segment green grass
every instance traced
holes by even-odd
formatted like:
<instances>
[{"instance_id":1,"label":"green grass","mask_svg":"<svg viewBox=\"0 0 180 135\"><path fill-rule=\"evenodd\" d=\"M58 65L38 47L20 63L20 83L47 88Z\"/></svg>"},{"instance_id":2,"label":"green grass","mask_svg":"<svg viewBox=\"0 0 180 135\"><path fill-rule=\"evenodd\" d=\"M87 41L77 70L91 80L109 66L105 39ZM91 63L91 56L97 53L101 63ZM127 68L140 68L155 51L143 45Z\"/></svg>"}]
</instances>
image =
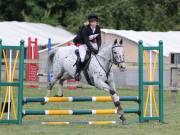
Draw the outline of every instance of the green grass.
<instances>
[{"instance_id":1,"label":"green grass","mask_svg":"<svg viewBox=\"0 0 180 135\"><path fill-rule=\"evenodd\" d=\"M26 116L23 120L23 126L13 125L0 125L0 135L41 135L59 134L64 135L93 135L91 134L98 135L115 135L119 134L128 135L132 134L135 135L149 135L147 134L156 135L176 135L180 134L180 93L177 94L177 103L175 104L171 102L170 93L169 91L165 91L164 97L165 105L164 103L165 120L166 124L161 124L157 121L153 121L146 123L138 123L138 116L134 114L127 114L126 116L129 124L125 126L121 125L41 125L40 122L45 121L78 121L101 120L118 120L117 115L95 115L69 116L71 115L65 116ZM35 103L29 104L24 106L24 108L29 109L39 110L50 109L107 109L113 109L114 107L111 102L101 103L93 102L85 102L81 103L73 102L69 102L65 103L48 103L42 107L39 103ZM107 95L109 94L101 90L93 89L79 89L77 90L65 90L64 93L65 96L96 96ZM24 96L35 97L43 97L45 94L45 90L41 89L32 89L24 88ZM118 90L119 95L123 96L128 95L137 95L137 90ZM138 107L136 103L128 102L122 102L123 108L133 108ZM55 90L53 94L55 94Z\"/></svg>"}]
</instances>

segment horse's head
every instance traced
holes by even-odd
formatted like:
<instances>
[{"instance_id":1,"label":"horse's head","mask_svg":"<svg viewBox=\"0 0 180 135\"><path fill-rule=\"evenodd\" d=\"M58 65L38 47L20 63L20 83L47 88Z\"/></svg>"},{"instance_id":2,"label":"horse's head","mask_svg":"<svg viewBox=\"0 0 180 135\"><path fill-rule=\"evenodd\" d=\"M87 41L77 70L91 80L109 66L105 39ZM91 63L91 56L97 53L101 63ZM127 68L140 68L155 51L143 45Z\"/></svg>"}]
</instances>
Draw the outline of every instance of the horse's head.
<instances>
[{"instance_id":1,"label":"horse's head","mask_svg":"<svg viewBox=\"0 0 180 135\"><path fill-rule=\"evenodd\" d=\"M123 45L123 40L121 39L118 43L117 38L114 42L114 44L112 46L112 55L113 63L118 66L121 71L124 71L126 67L125 68L124 53L124 49L122 43Z\"/></svg>"}]
</instances>

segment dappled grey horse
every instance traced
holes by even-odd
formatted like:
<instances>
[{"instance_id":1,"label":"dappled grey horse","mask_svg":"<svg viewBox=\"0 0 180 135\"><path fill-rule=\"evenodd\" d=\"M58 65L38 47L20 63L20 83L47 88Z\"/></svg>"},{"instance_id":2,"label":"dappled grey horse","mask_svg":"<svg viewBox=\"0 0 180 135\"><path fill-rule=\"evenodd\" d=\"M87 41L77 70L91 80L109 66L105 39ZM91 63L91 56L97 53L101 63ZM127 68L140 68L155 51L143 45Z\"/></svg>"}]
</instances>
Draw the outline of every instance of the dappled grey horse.
<instances>
[{"instance_id":1,"label":"dappled grey horse","mask_svg":"<svg viewBox=\"0 0 180 135\"><path fill-rule=\"evenodd\" d=\"M107 46L101 49L97 55L92 55L91 58L89 62L88 70L87 71L89 76L89 80L93 86L106 91L111 95L112 99L113 102L117 110L119 117L122 121L123 124L127 123L119 100L119 96L117 94L114 81L113 78L113 74L111 70L111 68L113 64L117 65L120 69L121 70L125 68L124 63L124 50L122 44L122 38L118 43L117 39L116 39L113 44ZM60 47L56 50L51 52L48 58L48 66L49 70L53 73L54 76L51 82L48 87L47 94L47 96L50 96L52 88L57 81L59 80L58 96L63 96L63 92L62 87L64 81L68 79L72 79L74 76L76 66L74 66L75 63L77 58L75 53L74 53L77 48L74 46L69 46L67 47ZM84 74L82 72L81 75L82 76L80 81L84 83L88 83L85 78Z\"/></svg>"}]
</instances>

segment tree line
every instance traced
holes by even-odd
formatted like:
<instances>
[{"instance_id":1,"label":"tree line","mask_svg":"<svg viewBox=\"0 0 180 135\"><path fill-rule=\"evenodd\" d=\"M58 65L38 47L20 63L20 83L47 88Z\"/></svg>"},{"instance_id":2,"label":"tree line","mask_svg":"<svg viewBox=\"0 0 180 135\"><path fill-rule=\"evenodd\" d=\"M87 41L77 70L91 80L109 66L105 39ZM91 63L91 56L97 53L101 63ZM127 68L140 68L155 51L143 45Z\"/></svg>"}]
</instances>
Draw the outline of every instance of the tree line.
<instances>
[{"instance_id":1,"label":"tree line","mask_svg":"<svg viewBox=\"0 0 180 135\"><path fill-rule=\"evenodd\" d=\"M176 30L174 31L180 30L180 0L0 0L0 21L14 21L12 20L23 21L45 23L53 25L61 25L68 29L68 30L72 32L76 32L79 26L83 25L83 23L87 20L86 18L89 13L95 13L99 16L100 22L101 27L106 28L143 31L163 31Z\"/></svg>"}]
</instances>

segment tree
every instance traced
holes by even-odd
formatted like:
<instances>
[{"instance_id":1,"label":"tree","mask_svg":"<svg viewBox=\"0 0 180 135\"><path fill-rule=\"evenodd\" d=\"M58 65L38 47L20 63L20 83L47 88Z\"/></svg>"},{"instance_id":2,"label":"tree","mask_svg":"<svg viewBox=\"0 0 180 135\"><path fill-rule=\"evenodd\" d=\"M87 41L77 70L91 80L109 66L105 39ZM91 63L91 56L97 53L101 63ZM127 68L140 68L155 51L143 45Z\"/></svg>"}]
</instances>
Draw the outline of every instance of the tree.
<instances>
[{"instance_id":1,"label":"tree","mask_svg":"<svg viewBox=\"0 0 180 135\"><path fill-rule=\"evenodd\" d=\"M99 17L101 26L105 28L122 29L142 30L161 31L176 30L180 30L180 4L179 0L12 0L5 0L7 1L0 0L0 20L5 20L10 21L15 20L19 21L38 22L45 23L53 25L61 25L65 27L72 32L76 32L79 27L87 20L87 15L92 12L97 14Z\"/></svg>"}]
</instances>

